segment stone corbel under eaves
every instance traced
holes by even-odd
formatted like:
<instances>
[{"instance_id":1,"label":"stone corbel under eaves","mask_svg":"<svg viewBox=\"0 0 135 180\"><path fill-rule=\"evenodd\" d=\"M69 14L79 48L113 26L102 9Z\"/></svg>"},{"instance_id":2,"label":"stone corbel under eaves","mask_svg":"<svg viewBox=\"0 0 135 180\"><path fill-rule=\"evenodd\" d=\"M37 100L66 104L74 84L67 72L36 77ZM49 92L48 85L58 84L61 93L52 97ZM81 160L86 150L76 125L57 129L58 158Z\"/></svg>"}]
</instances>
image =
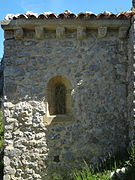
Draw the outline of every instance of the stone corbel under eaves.
<instances>
[{"instance_id":1,"label":"stone corbel under eaves","mask_svg":"<svg viewBox=\"0 0 135 180\"><path fill-rule=\"evenodd\" d=\"M31 20L23 20L20 19L16 20L5 20L1 21L1 25L4 30L13 29L16 27L21 27L27 29L31 28L34 29L35 29L35 27L41 26L41 27L49 29L55 29L58 27L64 27L70 29L76 29L80 26L85 27L89 29L97 29L102 26L102 27L106 27L111 29L118 29L121 27L130 27L131 23L130 19L125 20L115 19L117 20L113 19L95 20L78 20L80 19L72 20L69 19L65 20L61 20L57 19L53 20L46 20L46 21L41 19Z\"/></svg>"},{"instance_id":2,"label":"stone corbel under eaves","mask_svg":"<svg viewBox=\"0 0 135 180\"><path fill-rule=\"evenodd\" d=\"M106 26L102 26L98 28L98 38L102 38L106 37L107 33L107 27Z\"/></svg>"},{"instance_id":3,"label":"stone corbel under eaves","mask_svg":"<svg viewBox=\"0 0 135 180\"><path fill-rule=\"evenodd\" d=\"M86 38L86 27L79 26L78 28L77 26L77 39L80 39L81 40Z\"/></svg>"},{"instance_id":4,"label":"stone corbel under eaves","mask_svg":"<svg viewBox=\"0 0 135 180\"><path fill-rule=\"evenodd\" d=\"M56 38L60 39L64 39L65 37L65 32L66 28L68 31L69 29L73 30L73 29L77 31L77 39L82 40L86 38L87 37L86 30L97 30L98 28L98 38L102 38L106 37L108 29L113 29L118 30L118 37L121 39L126 38L128 30L129 29L131 24L130 20L84 20L59 20L55 19L57 20L45 20L47 21L41 20L17 20L5 21L1 21L2 28L5 30L13 30L14 32L14 38L17 39L23 39L24 37L24 30L27 31L27 29L34 30L35 32L35 37L40 40L45 38L45 31L48 30L56 30Z\"/></svg>"},{"instance_id":5,"label":"stone corbel under eaves","mask_svg":"<svg viewBox=\"0 0 135 180\"><path fill-rule=\"evenodd\" d=\"M57 28L56 26L56 38L60 39L64 39L65 37L65 27L58 26Z\"/></svg>"},{"instance_id":6,"label":"stone corbel under eaves","mask_svg":"<svg viewBox=\"0 0 135 180\"><path fill-rule=\"evenodd\" d=\"M17 39L23 39L24 34L23 29L22 27L15 27L14 30L14 38Z\"/></svg>"},{"instance_id":7,"label":"stone corbel under eaves","mask_svg":"<svg viewBox=\"0 0 135 180\"><path fill-rule=\"evenodd\" d=\"M35 27L35 34L36 38L42 40L40 39L44 39L44 28L39 26L40 27Z\"/></svg>"},{"instance_id":8,"label":"stone corbel under eaves","mask_svg":"<svg viewBox=\"0 0 135 180\"><path fill-rule=\"evenodd\" d=\"M129 28L125 27L120 27L119 30L119 38L122 39L127 37L128 31Z\"/></svg>"}]
</instances>

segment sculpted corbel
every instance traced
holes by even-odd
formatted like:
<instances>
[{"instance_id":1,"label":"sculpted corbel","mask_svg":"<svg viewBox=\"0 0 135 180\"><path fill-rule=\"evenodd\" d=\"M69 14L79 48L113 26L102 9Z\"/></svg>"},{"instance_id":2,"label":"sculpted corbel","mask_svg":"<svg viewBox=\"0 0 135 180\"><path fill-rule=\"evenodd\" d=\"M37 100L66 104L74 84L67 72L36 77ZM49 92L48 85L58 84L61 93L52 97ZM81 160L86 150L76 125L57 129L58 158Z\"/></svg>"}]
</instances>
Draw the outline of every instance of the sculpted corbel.
<instances>
[{"instance_id":1,"label":"sculpted corbel","mask_svg":"<svg viewBox=\"0 0 135 180\"><path fill-rule=\"evenodd\" d=\"M127 37L128 29L127 27L120 27L119 30L119 38L122 39Z\"/></svg>"},{"instance_id":2,"label":"sculpted corbel","mask_svg":"<svg viewBox=\"0 0 135 180\"><path fill-rule=\"evenodd\" d=\"M103 26L102 26L98 28L98 37L100 38L104 38L107 34L107 27Z\"/></svg>"},{"instance_id":3,"label":"sculpted corbel","mask_svg":"<svg viewBox=\"0 0 135 180\"><path fill-rule=\"evenodd\" d=\"M14 30L14 38L17 39L23 39L24 31L23 33L23 28L21 27L16 27Z\"/></svg>"},{"instance_id":4,"label":"sculpted corbel","mask_svg":"<svg viewBox=\"0 0 135 180\"><path fill-rule=\"evenodd\" d=\"M42 27L35 27L35 34L37 39L43 39L44 37L44 28Z\"/></svg>"},{"instance_id":5,"label":"sculpted corbel","mask_svg":"<svg viewBox=\"0 0 135 180\"><path fill-rule=\"evenodd\" d=\"M63 39L65 36L65 27L62 27L60 26L56 28L56 38L61 39Z\"/></svg>"},{"instance_id":6,"label":"sculpted corbel","mask_svg":"<svg viewBox=\"0 0 135 180\"><path fill-rule=\"evenodd\" d=\"M80 26L78 27L77 28L77 39L80 39L81 40L86 38L86 27Z\"/></svg>"}]
</instances>

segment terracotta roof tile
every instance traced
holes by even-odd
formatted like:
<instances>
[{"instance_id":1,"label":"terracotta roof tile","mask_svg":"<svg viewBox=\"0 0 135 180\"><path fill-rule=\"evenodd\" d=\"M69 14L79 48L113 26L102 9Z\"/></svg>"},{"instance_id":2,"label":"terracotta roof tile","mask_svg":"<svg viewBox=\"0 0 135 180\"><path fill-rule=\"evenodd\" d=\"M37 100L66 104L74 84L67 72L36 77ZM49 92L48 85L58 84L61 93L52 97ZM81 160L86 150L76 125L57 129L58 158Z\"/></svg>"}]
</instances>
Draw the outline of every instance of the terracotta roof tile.
<instances>
[{"instance_id":1,"label":"terracotta roof tile","mask_svg":"<svg viewBox=\"0 0 135 180\"><path fill-rule=\"evenodd\" d=\"M82 19L86 17L87 16L86 13L82 12L78 14L77 17L78 19Z\"/></svg>"},{"instance_id":2,"label":"terracotta roof tile","mask_svg":"<svg viewBox=\"0 0 135 180\"><path fill-rule=\"evenodd\" d=\"M58 15L58 18L62 19L67 18L67 14L63 13L62 13Z\"/></svg>"},{"instance_id":3,"label":"terracotta roof tile","mask_svg":"<svg viewBox=\"0 0 135 180\"><path fill-rule=\"evenodd\" d=\"M102 19L107 18L107 15L103 14L105 13L101 13L97 15L98 20L100 17Z\"/></svg>"},{"instance_id":4,"label":"terracotta roof tile","mask_svg":"<svg viewBox=\"0 0 135 180\"><path fill-rule=\"evenodd\" d=\"M27 14L27 18L30 19L36 19L37 17L37 16L29 14L28 16Z\"/></svg>"},{"instance_id":5,"label":"terracotta roof tile","mask_svg":"<svg viewBox=\"0 0 135 180\"><path fill-rule=\"evenodd\" d=\"M76 18L76 14L72 13L70 14L69 15L68 13L67 18L73 19Z\"/></svg>"},{"instance_id":6,"label":"terracotta roof tile","mask_svg":"<svg viewBox=\"0 0 135 180\"><path fill-rule=\"evenodd\" d=\"M112 13L111 15L110 13L109 19L114 19L118 16L117 15Z\"/></svg>"},{"instance_id":7,"label":"terracotta roof tile","mask_svg":"<svg viewBox=\"0 0 135 180\"><path fill-rule=\"evenodd\" d=\"M98 17L96 15L92 13L93 14L87 14L87 18L95 19L94 18L96 19Z\"/></svg>"},{"instance_id":8,"label":"terracotta roof tile","mask_svg":"<svg viewBox=\"0 0 135 180\"><path fill-rule=\"evenodd\" d=\"M44 14L40 14L38 17L38 19L44 19L48 17Z\"/></svg>"},{"instance_id":9,"label":"terracotta roof tile","mask_svg":"<svg viewBox=\"0 0 135 180\"><path fill-rule=\"evenodd\" d=\"M28 18L27 15L23 14L18 15L20 16L15 16L16 19L27 19Z\"/></svg>"},{"instance_id":10,"label":"terracotta roof tile","mask_svg":"<svg viewBox=\"0 0 135 180\"><path fill-rule=\"evenodd\" d=\"M120 13L122 14L118 14L117 17L117 19L128 19L130 17L126 14Z\"/></svg>"},{"instance_id":11,"label":"terracotta roof tile","mask_svg":"<svg viewBox=\"0 0 135 180\"><path fill-rule=\"evenodd\" d=\"M75 14L68 10L66 10L66 11L57 15L57 14L51 12L47 12L39 14L31 12L27 12L26 14L18 14L14 15L12 14L8 14L5 18L5 20L9 20L24 19L57 19L55 18L60 19L76 19L74 18L81 19L87 19L91 18L100 19L126 19L131 18L134 14L135 16L135 12L132 11L122 12L118 14L114 14L110 12L106 11L102 13L96 14L95 14L91 12L80 12L79 14Z\"/></svg>"},{"instance_id":12,"label":"terracotta roof tile","mask_svg":"<svg viewBox=\"0 0 135 180\"><path fill-rule=\"evenodd\" d=\"M57 15L53 13L50 14L46 16L50 19L54 19L57 18Z\"/></svg>"}]
</instances>

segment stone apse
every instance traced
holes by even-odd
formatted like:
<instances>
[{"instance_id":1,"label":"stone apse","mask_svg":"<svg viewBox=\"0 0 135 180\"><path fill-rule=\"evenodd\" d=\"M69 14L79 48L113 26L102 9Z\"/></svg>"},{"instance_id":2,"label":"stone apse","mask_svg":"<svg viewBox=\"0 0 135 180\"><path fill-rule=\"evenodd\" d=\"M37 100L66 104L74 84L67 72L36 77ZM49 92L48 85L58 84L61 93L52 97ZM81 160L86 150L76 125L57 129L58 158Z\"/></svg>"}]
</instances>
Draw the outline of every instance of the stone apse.
<instances>
[{"instance_id":1,"label":"stone apse","mask_svg":"<svg viewBox=\"0 0 135 180\"><path fill-rule=\"evenodd\" d=\"M110 154L114 154L122 151L134 141L133 99L133 85L134 46L134 12L130 11L118 14L114 14L106 12L96 15L90 12L75 14L69 11L57 15L52 13L37 14L31 13L16 15L9 15L1 22L4 33L4 55L3 59L4 67L4 98L3 107L5 128L4 171L4 180L21 180L25 179L30 180L52 179L56 174L61 176L73 169L81 166L85 160L95 166L106 157Z\"/></svg>"}]
</instances>

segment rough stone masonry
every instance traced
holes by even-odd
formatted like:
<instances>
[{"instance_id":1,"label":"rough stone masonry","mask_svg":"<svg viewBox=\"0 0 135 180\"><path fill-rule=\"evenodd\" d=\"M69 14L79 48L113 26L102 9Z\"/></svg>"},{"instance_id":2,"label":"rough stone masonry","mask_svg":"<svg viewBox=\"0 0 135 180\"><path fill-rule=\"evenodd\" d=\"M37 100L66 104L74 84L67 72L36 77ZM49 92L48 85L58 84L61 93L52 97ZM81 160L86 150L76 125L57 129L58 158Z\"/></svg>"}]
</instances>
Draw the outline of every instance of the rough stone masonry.
<instances>
[{"instance_id":1,"label":"rough stone masonry","mask_svg":"<svg viewBox=\"0 0 135 180\"><path fill-rule=\"evenodd\" d=\"M56 174L63 176L74 168L81 167L84 161L89 162L95 166L110 154L114 154L123 150L130 144L135 142L135 137L134 130L135 125L133 117L133 84L134 78L133 73L134 69L135 37L134 12L130 11L118 14L114 14L106 12L96 15L90 12L74 14L69 11L57 15L52 13L46 13L38 15L32 13L17 15L8 15L1 23L4 30L4 55L3 59L4 67L4 101L3 105L5 128L4 173L4 180L39 180L52 179Z\"/></svg>"}]
</instances>

